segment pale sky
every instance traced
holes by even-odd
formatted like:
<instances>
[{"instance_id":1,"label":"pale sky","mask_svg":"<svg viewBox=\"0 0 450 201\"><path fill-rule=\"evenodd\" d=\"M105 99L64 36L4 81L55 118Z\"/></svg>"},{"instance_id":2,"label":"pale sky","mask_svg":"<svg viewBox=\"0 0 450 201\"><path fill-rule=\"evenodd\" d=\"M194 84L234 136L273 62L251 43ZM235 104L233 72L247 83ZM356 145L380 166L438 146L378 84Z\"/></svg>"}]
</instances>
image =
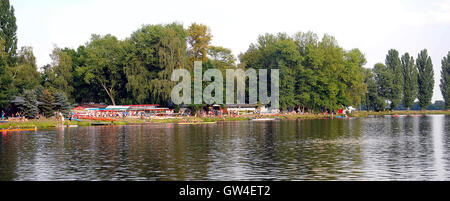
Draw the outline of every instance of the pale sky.
<instances>
[{"instance_id":1,"label":"pale sky","mask_svg":"<svg viewBox=\"0 0 450 201\"><path fill-rule=\"evenodd\" d=\"M368 62L365 67L372 68L375 63L384 62L388 49L395 48L402 54L408 52L416 59L420 50L427 49L433 61L435 76L435 86L432 101L443 99L439 87L440 80L441 60L450 50L450 0L379 0L375 1L345 0L336 1L331 0L298 1L276 0L257 0L253 1L235 0L214 1L210 0L166 0L162 1L122 0L9 0L15 8L18 28L18 46L33 46L39 68L51 62L50 54L54 46L75 48L87 42L92 34L112 34L123 40L145 24L165 24L175 22L182 23L186 28L193 22L205 24L210 27L213 35L212 45L219 45L232 49L235 55L246 51L250 44L255 42L259 34L285 32L290 35L300 31L304 32L313 31L321 37L326 33L335 36L340 46L347 50L358 48L365 54Z\"/></svg>"}]
</instances>

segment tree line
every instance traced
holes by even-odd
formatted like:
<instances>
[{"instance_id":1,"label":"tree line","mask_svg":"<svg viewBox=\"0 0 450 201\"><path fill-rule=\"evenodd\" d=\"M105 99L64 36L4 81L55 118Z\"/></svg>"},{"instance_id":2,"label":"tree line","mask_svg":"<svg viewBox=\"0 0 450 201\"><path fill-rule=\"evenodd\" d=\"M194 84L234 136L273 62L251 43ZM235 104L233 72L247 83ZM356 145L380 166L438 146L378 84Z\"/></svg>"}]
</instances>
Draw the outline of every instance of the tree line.
<instances>
[{"instance_id":1,"label":"tree line","mask_svg":"<svg viewBox=\"0 0 450 201\"><path fill-rule=\"evenodd\" d=\"M407 53L401 56L395 49L389 50L384 63L377 63L372 69L364 68L366 61L364 54L358 49L346 50L339 46L335 38L326 34L321 38L312 32L300 32L290 35L283 33L261 35L251 44L246 52L239 54L239 64L229 48L211 45L212 34L209 26L194 23L186 28L177 23L168 24L144 25L122 41L113 35L92 35L89 41L75 49L55 47L50 55L52 62L44 66L38 71L32 47L21 47L18 51L14 9L7 0L0 0L0 108L5 109L16 96L21 97L31 105L36 104L35 100L43 105L49 104L49 110L68 108L74 103L101 102L114 105L140 104L151 103L174 107L170 100L171 88L177 84L170 80L171 72L177 68L184 68L192 71L194 61L202 60L204 69L217 68L223 72L228 68L280 69L280 105L282 110L296 110L315 112L327 110L335 110L344 106L358 107L377 111L396 108L401 103L410 109L416 97L423 109L430 105L434 83L433 65L426 49L420 52L416 60ZM441 80L440 88L444 98L446 110L450 107L450 53L442 61ZM46 108L37 108L38 111L45 112ZM203 82L204 87L209 83Z\"/></svg>"},{"instance_id":2,"label":"tree line","mask_svg":"<svg viewBox=\"0 0 450 201\"><path fill-rule=\"evenodd\" d=\"M416 60L406 52L401 57L396 49L390 49L386 56L385 63L377 63L372 70L367 70L365 82L367 85L367 90L364 102L365 108L377 111L381 111L387 108L391 110L398 107L400 103L409 110L414 105L414 101L418 99L419 106L423 110L430 106L433 94L433 90L435 81L432 61L426 48L419 52ZM450 109L448 91L449 93L449 71L450 51L442 60L442 65L440 87L445 103L445 109Z\"/></svg>"}]
</instances>

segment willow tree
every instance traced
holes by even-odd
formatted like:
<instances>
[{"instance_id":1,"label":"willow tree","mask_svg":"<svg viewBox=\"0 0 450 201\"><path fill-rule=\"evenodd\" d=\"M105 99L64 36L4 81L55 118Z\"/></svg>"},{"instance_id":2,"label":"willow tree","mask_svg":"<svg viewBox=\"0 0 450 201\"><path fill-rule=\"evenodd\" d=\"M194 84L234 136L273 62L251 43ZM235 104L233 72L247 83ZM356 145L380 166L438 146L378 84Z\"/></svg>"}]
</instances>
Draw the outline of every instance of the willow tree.
<instances>
[{"instance_id":1,"label":"willow tree","mask_svg":"<svg viewBox=\"0 0 450 201\"><path fill-rule=\"evenodd\" d=\"M423 49L418 55L418 57L416 61L418 72L418 93L419 105L420 105L422 110L423 110L428 106L431 104L432 94L433 96L434 80L434 74L432 62L431 58L428 54L426 49Z\"/></svg>"},{"instance_id":2,"label":"willow tree","mask_svg":"<svg viewBox=\"0 0 450 201\"><path fill-rule=\"evenodd\" d=\"M171 80L171 75L174 69L186 68L188 64L187 63L185 32L182 27L176 24L173 24L166 27L165 32L161 38L159 42L158 52L159 62L159 71L154 79L150 83L151 95L154 102L160 103L164 103L168 104L169 102L171 91L176 83Z\"/></svg>"},{"instance_id":3,"label":"willow tree","mask_svg":"<svg viewBox=\"0 0 450 201\"><path fill-rule=\"evenodd\" d=\"M413 57L411 56L407 53L405 53L401 58L402 67L403 79L403 101L404 105L405 105L409 111L410 107L414 104L414 101L417 97L417 92L418 74L416 66L415 66Z\"/></svg>"},{"instance_id":4,"label":"willow tree","mask_svg":"<svg viewBox=\"0 0 450 201\"><path fill-rule=\"evenodd\" d=\"M127 80L126 88L130 92L137 103L149 103L167 104L169 99L172 86L175 84L170 81L170 76L174 68L187 68L186 32L181 24L174 24L165 25L146 25L132 34L126 41L126 52L127 52L124 69Z\"/></svg>"}]
</instances>

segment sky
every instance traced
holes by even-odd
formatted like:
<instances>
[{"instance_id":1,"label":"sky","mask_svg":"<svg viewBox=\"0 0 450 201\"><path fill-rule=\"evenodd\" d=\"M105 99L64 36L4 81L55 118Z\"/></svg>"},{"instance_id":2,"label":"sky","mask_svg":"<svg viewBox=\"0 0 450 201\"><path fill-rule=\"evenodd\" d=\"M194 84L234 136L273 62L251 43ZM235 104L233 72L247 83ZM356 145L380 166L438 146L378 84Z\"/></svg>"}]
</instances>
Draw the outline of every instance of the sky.
<instances>
[{"instance_id":1,"label":"sky","mask_svg":"<svg viewBox=\"0 0 450 201\"><path fill-rule=\"evenodd\" d=\"M236 56L246 51L251 43L255 43L258 36L263 34L284 32L291 35L297 32L313 31L321 37L326 33L335 37L341 47L347 50L358 48L365 54L367 61L366 68L372 68L376 62L384 62L388 50L394 48L402 55L407 52L415 58L421 50L426 48L433 61L435 80L433 100L443 100L439 87L442 58L450 52L450 0L379 0L373 1L351 0L316 0L312 1L264 0L225 0L221 1L205 0L167 0L161 1L125 0L9 0L15 9L17 24L18 46L32 46L39 67L51 62L50 54L55 46L75 48L86 43L92 34L112 34L123 40L145 24L165 24L176 22L183 24L186 29L193 22L209 25L213 36L211 44L230 48Z\"/></svg>"}]
</instances>

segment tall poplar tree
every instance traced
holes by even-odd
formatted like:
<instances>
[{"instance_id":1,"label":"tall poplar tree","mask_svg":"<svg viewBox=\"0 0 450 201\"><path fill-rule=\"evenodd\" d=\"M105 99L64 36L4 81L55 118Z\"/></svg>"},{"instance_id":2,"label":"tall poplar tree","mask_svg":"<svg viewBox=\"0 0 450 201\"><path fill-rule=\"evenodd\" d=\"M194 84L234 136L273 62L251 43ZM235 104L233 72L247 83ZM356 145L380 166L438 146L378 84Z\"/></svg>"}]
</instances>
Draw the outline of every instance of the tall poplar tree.
<instances>
[{"instance_id":1,"label":"tall poplar tree","mask_svg":"<svg viewBox=\"0 0 450 201\"><path fill-rule=\"evenodd\" d=\"M16 35L17 28L15 15L14 13L15 11L13 6L11 6L9 0L0 0L0 40L4 40L4 45L2 48L3 51L7 53L8 57L7 62L10 67L15 65L16 60L17 42L17 33Z\"/></svg>"},{"instance_id":2,"label":"tall poplar tree","mask_svg":"<svg viewBox=\"0 0 450 201\"><path fill-rule=\"evenodd\" d=\"M410 53L405 53L401 58L403 77L403 103L408 109L409 111L410 107L414 104L414 100L417 98L417 86L418 74L416 66L415 66L413 57L408 54Z\"/></svg>"},{"instance_id":3,"label":"tall poplar tree","mask_svg":"<svg viewBox=\"0 0 450 201\"><path fill-rule=\"evenodd\" d=\"M440 82L440 86L441 92L445 102L445 108L446 110L450 110L450 51L449 51L446 57L443 58L441 64L442 62L441 78Z\"/></svg>"},{"instance_id":4,"label":"tall poplar tree","mask_svg":"<svg viewBox=\"0 0 450 201\"><path fill-rule=\"evenodd\" d=\"M403 79L401 62L398 51L394 49L391 49L386 56L385 63L386 67L388 68L390 72L388 72L392 75L392 79L390 85L391 87L387 98L391 103L391 110L398 106L399 102L401 101L402 95Z\"/></svg>"},{"instance_id":5,"label":"tall poplar tree","mask_svg":"<svg viewBox=\"0 0 450 201\"><path fill-rule=\"evenodd\" d=\"M428 106L431 104L432 94L433 96L434 80L434 74L432 62L431 58L428 54L426 49L423 49L418 55L418 57L416 61L418 72L418 94L419 104L423 110Z\"/></svg>"},{"instance_id":6,"label":"tall poplar tree","mask_svg":"<svg viewBox=\"0 0 450 201\"><path fill-rule=\"evenodd\" d=\"M4 41L0 39L0 108L2 109L6 109L7 105L8 107L9 101L13 98L12 96L14 93L14 89L11 84L13 80L10 74L7 70L8 66L8 58L7 53L3 51L3 47Z\"/></svg>"}]
</instances>

